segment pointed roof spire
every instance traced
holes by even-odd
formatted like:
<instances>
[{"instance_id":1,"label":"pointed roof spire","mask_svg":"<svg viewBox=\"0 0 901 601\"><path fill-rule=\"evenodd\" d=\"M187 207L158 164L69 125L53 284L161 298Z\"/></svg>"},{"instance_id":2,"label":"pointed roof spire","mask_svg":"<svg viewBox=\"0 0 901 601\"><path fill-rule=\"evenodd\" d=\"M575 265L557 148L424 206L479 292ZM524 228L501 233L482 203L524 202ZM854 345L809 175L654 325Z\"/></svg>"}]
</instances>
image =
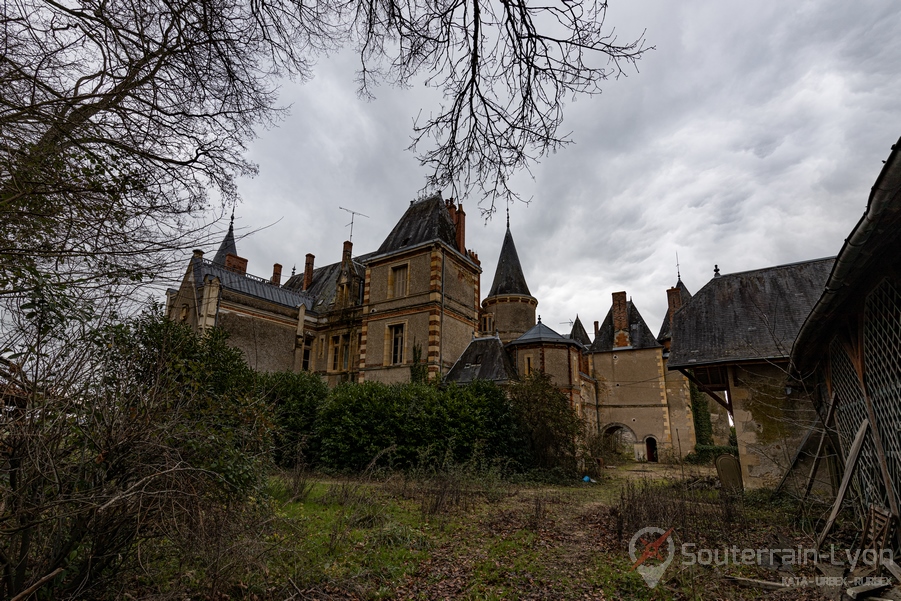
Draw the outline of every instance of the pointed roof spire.
<instances>
[{"instance_id":1,"label":"pointed roof spire","mask_svg":"<svg viewBox=\"0 0 901 601\"><path fill-rule=\"evenodd\" d=\"M230 224L227 232L218 250L213 259L213 263L225 265L227 255L230 254L237 256L237 252L234 235L234 209L232 209Z\"/></svg>"},{"instance_id":2,"label":"pointed roof spire","mask_svg":"<svg viewBox=\"0 0 901 601\"><path fill-rule=\"evenodd\" d=\"M496 272L488 297L510 294L517 295L531 296L523 272L510 229L508 225L498 261Z\"/></svg>"},{"instance_id":3,"label":"pointed roof spire","mask_svg":"<svg viewBox=\"0 0 901 601\"><path fill-rule=\"evenodd\" d=\"M577 314L570 333L570 338L579 342L586 347L591 346L591 341L580 319L578 314Z\"/></svg>"}]
</instances>

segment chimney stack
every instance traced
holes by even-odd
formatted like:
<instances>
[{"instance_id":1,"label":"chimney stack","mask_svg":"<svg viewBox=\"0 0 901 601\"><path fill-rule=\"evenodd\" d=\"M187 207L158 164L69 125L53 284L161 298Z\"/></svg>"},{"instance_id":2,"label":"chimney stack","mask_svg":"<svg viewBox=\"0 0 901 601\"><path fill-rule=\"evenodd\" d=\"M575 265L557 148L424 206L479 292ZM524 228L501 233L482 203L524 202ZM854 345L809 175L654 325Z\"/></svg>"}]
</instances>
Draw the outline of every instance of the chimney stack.
<instances>
[{"instance_id":1,"label":"chimney stack","mask_svg":"<svg viewBox=\"0 0 901 601\"><path fill-rule=\"evenodd\" d=\"M627 296L625 291L617 292L612 294L613 302L612 312L614 336L613 345L614 348L631 346L630 339L627 305Z\"/></svg>"},{"instance_id":2,"label":"chimney stack","mask_svg":"<svg viewBox=\"0 0 901 601\"><path fill-rule=\"evenodd\" d=\"M281 264L275 263L273 266L273 272L272 277L270 281L271 284L278 286L280 285L282 266Z\"/></svg>"},{"instance_id":3,"label":"chimney stack","mask_svg":"<svg viewBox=\"0 0 901 601\"><path fill-rule=\"evenodd\" d=\"M351 260L352 252L352 248L353 246L351 241L344 241L343 245L342 260L343 263L347 263Z\"/></svg>"},{"instance_id":4,"label":"chimney stack","mask_svg":"<svg viewBox=\"0 0 901 601\"><path fill-rule=\"evenodd\" d=\"M599 321L595 320L597 321L594 321L594 335L595 339L597 338L599 331Z\"/></svg>"},{"instance_id":5,"label":"chimney stack","mask_svg":"<svg viewBox=\"0 0 901 601\"><path fill-rule=\"evenodd\" d=\"M248 260L233 254L226 254L225 267L226 269L243 275L246 274Z\"/></svg>"},{"instance_id":6,"label":"chimney stack","mask_svg":"<svg viewBox=\"0 0 901 601\"><path fill-rule=\"evenodd\" d=\"M312 283L315 255L308 253L306 256L304 273L303 286L303 290L309 289Z\"/></svg>"},{"instance_id":7,"label":"chimney stack","mask_svg":"<svg viewBox=\"0 0 901 601\"><path fill-rule=\"evenodd\" d=\"M466 255L465 240L465 220L466 214L461 203L459 203L456 213L456 218L455 222L456 228L456 242L458 250L463 254Z\"/></svg>"},{"instance_id":8,"label":"chimney stack","mask_svg":"<svg viewBox=\"0 0 901 601\"><path fill-rule=\"evenodd\" d=\"M682 305L682 300L681 289L674 287L667 290L668 310L668 316L671 326L674 314Z\"/></svg>"},{"instance_id":9,"label":"chimney stack","mask_svg":"<svg viewBox=\"0 0 901 601\"><path fill-rule=\"evenodd\" d=\"M457 220L456 207L452 198L445 200L446 207L449 215L452 222L456 225Z\"/></svg>"}]
</instances>

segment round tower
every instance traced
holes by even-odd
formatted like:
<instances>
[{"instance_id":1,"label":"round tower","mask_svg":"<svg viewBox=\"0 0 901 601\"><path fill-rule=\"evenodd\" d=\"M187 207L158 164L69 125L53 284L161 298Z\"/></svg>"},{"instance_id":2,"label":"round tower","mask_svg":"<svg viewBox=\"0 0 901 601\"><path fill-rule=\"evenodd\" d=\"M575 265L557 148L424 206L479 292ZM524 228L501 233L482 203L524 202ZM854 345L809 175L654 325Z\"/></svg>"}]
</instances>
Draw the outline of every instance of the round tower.
<instances>
[{"instance_id":1,"label":"round tower","mask_svg":"<svg viewBox=\"0 0 901 601\"><path fill-rule=\"evenodd\" d=\"M503 343L516 339L536 325L536 310L538 302L530 293L521 266L510 229L508 220L506 233L502 246L494 279L488 295L482 303L481 331L485 335L497 334Z\"/></svg>"}]
</instances>

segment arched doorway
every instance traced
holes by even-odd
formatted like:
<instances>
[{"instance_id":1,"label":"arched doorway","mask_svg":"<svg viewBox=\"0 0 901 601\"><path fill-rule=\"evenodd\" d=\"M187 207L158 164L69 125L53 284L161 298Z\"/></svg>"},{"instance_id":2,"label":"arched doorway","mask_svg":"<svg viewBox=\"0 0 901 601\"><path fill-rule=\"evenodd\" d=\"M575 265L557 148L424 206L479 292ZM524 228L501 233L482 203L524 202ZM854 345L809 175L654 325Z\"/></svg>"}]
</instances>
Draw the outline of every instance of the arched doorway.
<instances>
[{"instance_id":1,"label":"arched doorway","mask_svg":"<svg viewBox=\"0 0 901 601\"><path fill-rule=\"evenodd\" d=\"M635 435L631 429L622 424L615 423L607 426L602 430L603 434L603 445L604 455L609 458L620 456L631 459L634 453L634 446L637 440Z\"/></svg>"},{"instance_id":2,"label":"arched doorway","mask_svg":"<svg viewBox=\"0 0 901 601\"><path fill-rule=\"evenodd\" d=\"M654 437L650 436L645 440L646 448L646 457L648 462L658 462L657 441Z\"/></svg>"}]
</instances>

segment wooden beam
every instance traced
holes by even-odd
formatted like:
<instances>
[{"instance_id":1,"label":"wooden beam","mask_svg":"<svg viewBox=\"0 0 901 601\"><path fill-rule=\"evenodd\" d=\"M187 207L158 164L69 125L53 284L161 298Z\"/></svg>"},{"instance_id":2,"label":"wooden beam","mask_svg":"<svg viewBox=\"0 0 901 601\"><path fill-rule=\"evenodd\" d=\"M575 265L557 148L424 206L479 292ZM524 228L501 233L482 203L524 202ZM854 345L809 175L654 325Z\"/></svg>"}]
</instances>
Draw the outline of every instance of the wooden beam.
<instances>
[{"instance_id":1,"label":"wooden beam","mask_svg":"<svg viewBox=\"0 0 901 601\"><path fill-rule=\"evenodd\" d=\"M883 445L878 421L876 417L874 407L871 399L866 389L864 389L864 398L867 410L869 420L872 425L872 431L874 446L877 454L881 475L888 499L891 512L895 519L899 519L899 507L893 487L891 476L888 470L886 456ZM890 427L897 428L897 423Z\"/></svg>"},{"instance_id":2,"label":"wooden beam","mask_svg":"<svg viewBox=\"0 0 901 601\"><path fill-rule=\"evenodd\" d=\"M678 371L681 373L701 390L722 406L729 411L730 415L732 414L732 408L730 403L723 399L714 391L698 380L691 372L684 368L678 368Z\"/></svg>"},{"instance_id":3,"label":"wooden beam","mask_svg":"<svg viewBox=\"0 0 901 601\"><path fill-rule=\"evenodd\" d=\"M810 426L796 451L793 458L784 473L779 483L772 493L771 498L779 493L787 480L790 474L798 462L810 438L816 427L817 421L815 420Z\"/></svg>"},{"instance_id":4,"label":"wooden beam","mask_svg":"<svg viewBox=\"0 0 901 601\"><path fill-rule=\"evenodd\" d=\"M845 463L845 468L841 484L828 520L817 540L817 548L821 547L826 537L829 533L839 512L849 485L854 473L869 423L868 419L864 419L861 424L857 432Z\"/></svg>"},{"instance_id":5,"label":"wooden beam","mask_svg":"<svg viewBox=\"0 0 901 601\"><path fill-rule=\"evenodd\" d=\"M833 420L835 411L838 401L837 395L833 394L831 397L830 404L825 419L822 420L823 427L814 460L801 498L803 502L811 492L812 488L822 455L825 448L825 443L828 437L828 431Z\"/></svg>"}]
</instances>

